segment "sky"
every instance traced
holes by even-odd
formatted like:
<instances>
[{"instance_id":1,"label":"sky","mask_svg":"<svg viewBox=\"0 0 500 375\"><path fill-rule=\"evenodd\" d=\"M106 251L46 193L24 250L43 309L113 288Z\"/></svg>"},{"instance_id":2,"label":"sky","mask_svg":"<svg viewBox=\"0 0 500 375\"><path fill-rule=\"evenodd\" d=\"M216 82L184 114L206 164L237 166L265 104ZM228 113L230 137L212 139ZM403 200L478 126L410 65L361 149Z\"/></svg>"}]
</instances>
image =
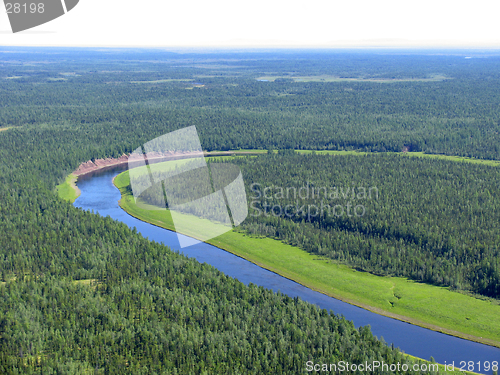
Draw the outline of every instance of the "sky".
<instances>
[{"instance_id":1,"label":"sky","mask_svg":"<svg viewBox=\"0 0 500 375\"><path fill-rule=\"evenodd\" d=\"M139 47L360 47L455 47L500 48L500 30L498 19L500 15L500 0L457 1L441 0L398 1L388 0L312 0L306 1L284 0L181 0L80 0L79 4L65 15L50 22L32 29L14 34L11 29L4 6L0 3L0 46L76 46Z\"/></svg>"}]
</instances>

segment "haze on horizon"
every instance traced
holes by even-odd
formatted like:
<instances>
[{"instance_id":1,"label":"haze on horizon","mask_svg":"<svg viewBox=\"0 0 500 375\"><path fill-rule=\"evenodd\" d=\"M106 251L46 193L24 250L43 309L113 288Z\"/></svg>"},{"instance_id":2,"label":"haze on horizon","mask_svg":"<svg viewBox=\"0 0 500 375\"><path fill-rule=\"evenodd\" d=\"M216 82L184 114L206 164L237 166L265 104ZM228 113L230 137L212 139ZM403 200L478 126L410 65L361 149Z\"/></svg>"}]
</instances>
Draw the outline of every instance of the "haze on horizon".
<instances>
[{"instance_id":1,"label":"haze on horizon","mask_svg":"<svg viewBox=\"0 0 500 375\"><path fill-rule=\"evenodd\" d=\"M13 35L5 11L0 12L0 46L73 46L106 47L298 47L304 48L353 47L455 47L500 48L500 40L497 18L500 13L500 2L489 0L480 0L474 3L460 3L448 0L438 1L423 0L418 2L404 2L392 0L383 0L376 2L366 0L340 1L313 0L307 3L296 1L268 1L260 0L237 2L227 0L171 2L147 0L139 3L129 0L81 0L76 8L66 15L39 27Z\"/></svg>"}]
</instances>

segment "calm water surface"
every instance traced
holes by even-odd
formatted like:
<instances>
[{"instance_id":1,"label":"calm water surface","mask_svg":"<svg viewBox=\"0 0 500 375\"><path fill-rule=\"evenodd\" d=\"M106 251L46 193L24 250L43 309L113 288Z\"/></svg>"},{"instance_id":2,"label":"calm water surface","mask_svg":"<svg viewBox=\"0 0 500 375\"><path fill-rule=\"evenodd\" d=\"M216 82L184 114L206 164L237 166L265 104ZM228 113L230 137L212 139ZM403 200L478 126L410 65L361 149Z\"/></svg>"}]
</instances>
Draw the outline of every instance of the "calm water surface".
<instances>
[{"instance_id":1,"label":"calm water surface","mask_svg":"<svg viewBox=\"0 0 500 375\"><path fill-rule=\"evenodd\" d=\"M157 227L134 218L123 211L118 205L120 194L112 183L112 178L127 167L122 166L80 177L78 181L78 186L82 193L74 205L85 210L91 210L103 216L109 216L126 224L131 228L135 227L145 237L157 242L161 242L173 249L178 250L187 256L212 265L227 275L235 278L246 284L253 283L276 291L280 291L292 297L297 296L306 301L344 316L358 326L370 325L373 334L409 354L426 359L432 357L439 363L454 363L458 368L461 361L475 361L475 372L486 373L483 369L485 361L496 361L500 363L500 349L453 337L379 315L313 291L299 284L259 267L254 264L209 244L200 243L181 250L176 233ZM478 362L482 364L479 372Z\"/></svg>"}]
</instances>

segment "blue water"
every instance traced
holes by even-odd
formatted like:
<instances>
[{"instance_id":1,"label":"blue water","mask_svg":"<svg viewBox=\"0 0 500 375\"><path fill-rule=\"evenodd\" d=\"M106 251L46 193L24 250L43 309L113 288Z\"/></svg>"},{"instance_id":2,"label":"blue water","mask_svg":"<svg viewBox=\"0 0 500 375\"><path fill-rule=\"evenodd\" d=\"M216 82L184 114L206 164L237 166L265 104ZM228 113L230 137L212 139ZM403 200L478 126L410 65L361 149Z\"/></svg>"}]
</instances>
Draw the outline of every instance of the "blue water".
<instances>
[{"instance_id":1,"label":"blue water","mask_svg":"<svg viewBox=\"0 0 500 375\"><path fill-rule=\"evenodd\" d=\"M500 363L500 349L439 333L370 312L311 290L299 284L257 266L241 258L206 243L199 243L180 250L177 234L138 220L125 213L117 204L121 194L112 183L112 178L122 171L125 167L115 167L107 171L102 171L89 175L80 177L77 184L82 193L74 205L86 210L93 210L103 216L109 216L126 224L131 228L135 227L145 237L157 242L161 242L173 249L178 250L187 256L212 265L227 275L235 278L246 284L251 283L284 293L292 297L297 296L304 300L341 315L354 322L357 327L370 325L373 334L407 353L427 360L432 356L438 363L449 364L453 362L459 368L461 361L474 361L475 372L483 373L484 363L496 361ZM481 365L481 372L478 366L479 361Z\"/></svg>"}]
</instances>

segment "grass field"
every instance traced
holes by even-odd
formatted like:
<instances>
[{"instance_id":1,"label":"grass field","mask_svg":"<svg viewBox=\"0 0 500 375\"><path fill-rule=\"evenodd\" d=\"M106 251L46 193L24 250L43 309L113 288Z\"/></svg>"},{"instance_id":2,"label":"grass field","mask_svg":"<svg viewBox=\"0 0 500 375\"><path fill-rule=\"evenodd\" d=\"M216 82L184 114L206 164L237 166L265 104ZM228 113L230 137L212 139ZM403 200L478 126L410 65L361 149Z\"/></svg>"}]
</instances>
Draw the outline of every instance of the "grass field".
<instances>
[{"instance_id":1,"label":"grass field","mask_svg":"<svg viewBox=\"0 0 500 375\"><path fill-rule=\"evenodd\" d=\"M421 152L408 152L406 153L400 153L406 156L413 157L418 157L431 158L461 162L494 166L500 166L500 161L496 160L490 160L476 159L464 157L456 156L445 155L435 154L428 154Z\"/></svg>"},{"instance_id":2,"label":"grass field","mask_svg":"<svg viewBox=\"0 0 500 375\"><path fill-rule=\"evenodd\" d=\"M63 199L71 202L72 204L79 197L81 192L76 185L76 182L78 177L70 173L66 178L65 182L61 184L56 187L58 195Z\"/></svg>"},{"instance_id":3,"label":"grass field","mask_svg":"<svg viewBox=\"0 0 500 375\"><path fill-rule=\"evenodd\" d=\"M207 156L214 155L225 154L223 153L232 154L243 154L241 155L250 154L266 154L268 150L258 149L241 149L241 150L221 151L215 151L207 152L206 154ZM274 151L277 152L277 150Z\"/></svg>"},{"instance_id":4,"label":"grass field","mask_svg":"<svg viewBox=\"0 0 500 375\"><path fill-rule=\"evenodd\" d=\"M312 289L380 314L438 331L460 337L500 347L500 306L494 301L482 300L443 288L415 282L402 278L377 276L364 272L358 272L346 266L336 264L327 259L312 255L296 247L291 246L274 239L251 237L235 231L231 231L207 242L246 259L260 266L297 282ZM122 194L120 205L126 212L139 219L170 230L175 230L170 216L167 211L148 210L146 206L136 205L127 188L129 184L128 171L116 176L114 182Z\"/></svg>"},{"instance_id":5,"label":"grass field","mask_svg":"<svg viewBox=\"0 0 500 375\"><path fill-rule=\"evenodd\" d=\"M388 152L384 152L384 154L395 154L408 157L416 157L437 159L478 164L494 166L500 166L500 161L496 160L492 160L476 159L464 157L448 155L436 154L427 154L423 152L396 152L392 153ZM377 154L372 152L353 151L355 150L345 151L323 150L319 151L305 150L296 150L297 153L302 154L309 154L313 153L326 155L360 155Z\"/></svg>"}]
</instances>

